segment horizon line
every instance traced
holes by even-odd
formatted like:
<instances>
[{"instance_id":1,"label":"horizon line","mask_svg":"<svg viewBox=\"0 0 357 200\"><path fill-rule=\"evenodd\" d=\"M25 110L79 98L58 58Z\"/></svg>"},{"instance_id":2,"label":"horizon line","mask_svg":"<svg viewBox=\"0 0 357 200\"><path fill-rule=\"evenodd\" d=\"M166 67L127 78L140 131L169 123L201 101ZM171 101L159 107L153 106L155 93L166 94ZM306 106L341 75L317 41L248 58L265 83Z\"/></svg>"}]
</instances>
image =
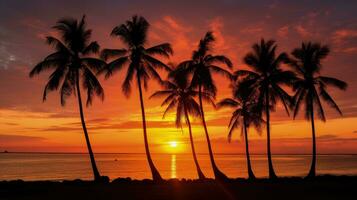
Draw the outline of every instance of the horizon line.
<instances>
[{"instance_id":1,"label":"horizon line","mask_svg":"<svg viewBox=\"0 0 357 200\"><path fill-rule=\"evenodd\" d=\"M0 154L9 154L13 153L13 154L17 153L30 154L88 154L90 153L84 152L49 152L41 151L37 152L23 151L1 151ZM144 153L124 152L101 152L99 153L93 153L96 154L146 154L143 152ZM357 153L319 153L315 155L357 155ZM271 154L274 155L311 155L313 154L305 153L279 153L275 154ZM165 155L190 154L191 156L191 153L152 153L151 154ZM245 153L215 153L213 154L220 155L245 155ZM266 153L252 153L249 155L266 155ZM207 153L197 153L195 154L202 155L210 155Z\"/></svg>"}]
</instances>

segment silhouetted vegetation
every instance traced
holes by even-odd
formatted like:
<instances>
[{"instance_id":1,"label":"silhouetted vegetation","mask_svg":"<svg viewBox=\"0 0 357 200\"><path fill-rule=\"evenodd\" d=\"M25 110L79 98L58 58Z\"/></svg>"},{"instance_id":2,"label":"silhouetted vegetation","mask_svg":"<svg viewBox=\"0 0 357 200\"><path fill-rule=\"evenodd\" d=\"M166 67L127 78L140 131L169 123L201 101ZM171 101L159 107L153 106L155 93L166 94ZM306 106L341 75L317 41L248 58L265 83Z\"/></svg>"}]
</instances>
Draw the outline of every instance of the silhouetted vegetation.
<instances>
[{"instance_id":1,"label":"silhouetted vegetation","mask_svg":"<svg viewBox=\"0 0 357 200\"><path fill-rule=\"evenodd\" d=\"M69 18L60 19L53 28L59 33L60 38L49 36L46 39L47 44L51 46L55 49L55 52L49 55L42 61L35 66L30 73L30 78L45 71L49 70L53 71L45 87L43 97L43 101L46 101L47 93L59 89L60 93L61 106L65 106L66 98L74 94L77 96L81 121L89 154L95 180L100 181L109 178L101 177L97 168L89 138L85 122L81 96L81 88L86 89L87 101L87 106L92 103L93 96L99 96L103 101L104 97L104 91L95 74L104 67L106 63L99 59L93 57L89 57L90 54L96 54L99 50L99 46L97 42L90 42L91 30L86 28L85 15L79 22L75 19Z\"/></svg>"},{"instance_id":2,"label":"silhouetted vegetation","mask_svg":"<svg viewBox=\"0 0 357 200\"><path fill-rule=\"evenodd\" d=\"M193 117L200 117L200 107L194 98L198 96L198 91L194 90L192 86L189 83L185 74L176 72L173 77L172 75L169 80L163 83L165 90L158 91L154 93L151 97L166 97L161 105L162 106L167 106L165 111L163 117L170 111L176 108L176 126L182 128L182 117L185 120L189 130L190 142L194 161L197 171L199 179L206 179L199 165L196 154L194 144L191 125L189 115ZM213 98L210 93L203 93L202 95L207 99Z\"/></svg>"},{"instance_id":3,"label":"silhouetted vegetation","mask_svg":"<svg viewBox=\"0 0 357 200\"><path fill-rule=\"evenodd\" d=\"M288 62L288 57L286 53L276 53L277 46L273 40L265 41L263 38L260 43L257 43L252 46L253 51L249 53L244 57L244 61L253 71L245 70L239 70L234 73L237 78L242 78L244 83L250 88L257 99L256 105L261 114L265 113L267 141L267 151L269 171L269 177L273 179L277 178L276 174L274 170L271 156L270 133L270 112L275 110L276 105L279 100L282 103L287 113L289 113L289 108L291 105L291 96L280 86L285 85L291 86L296 77L292 71L284 71L281 67L282 64Z\"/></svg>"},{"instance_id":4,"label":"silhouetted vegetation","mask_svg":"<svg viewBox=\"0 0 357 200\"><path fill-rule=\"evenodd\" d=\"M111 58L116 58L106 66L102 72L105 72L106 78L112 76L113 72L122 70L127 65L127 70L125 79L122 85L122 90L126 97L130 95L132 80L136 79L140 97L140 102L142 114L143 130L146 154L151 171L153 179L161 182L162 178L159 172L156 168L152 160L150 153L148 141L145 114L143 95L142 86L147 89L149 79L151 78L156 80L160 83L162 83L162 79L156 69L163 69L167 71L171 71L170 67L165 64L153 56L160 56L169 57L173 52L169 43L165 43L150 47L146 47L147 43L147 37L149 26L149 24L146 19L140 16L133 16L131 20L129 20L113 29L111 35L120 39L127 47L126 49L104 49L101 54L102 58L106 59Z\"/></svg>"},{"instance_id":5,"label":"silhouetted vegetation","mask_svg":"<svg viewBox=\"0 0 357 200\"><path fill-rule=\"evenodd\" d=\"M293 90L295 91L294 100L295 107L294 108L294 118L297 116L302 104L306 104L304 110L306 119L311 121L312 135L312 161L310 170L308 176L310 178L316 176L316 140L314 118L315 120L315 109L319 115L317 115L322 121L326 121L324 110L322 104L321 99L337 111L342 115L342 112L327 90L327 86L335 87L344 91L347 87L347 84L343 81L331 77L321 76L320 73L322 67L321 60L326 58L330 51L328 47L317 43L307 42L309 43L302 43L302 46L293 50L292 53L293 58L291 61L290 65L298 76L293 85Z\"/></svg>"},{"instance_id":6,"label":"silhouetted vegetation","mask_svg":"<svg viewBox=\"0 0 357 200\"><path fill-rule=\"evenodd\" d=\"M312 131L312 163L308 177L314 177L316 173L316 141L314 120L316 111L320 120L327 120L322 106L321 99L341 114L343 114L327 90L328 85L344 90L348 87L346 83L338 79L319 75L322 67L321 61L329 54L329 48L318 43L308 42L293 50L291 58L284 52L278 54L276 41L263 39L252 46L252 50L244 56L243 61L251 70L238 69L232 74L233 64L226 56L212 54L212 45L216 41L212 32L207 32L199 42L197 49L193 51L191 58L181 62L173 69L156 57L169 58L173 53L170 43L164 43L147 48L149 24L142 16L134 16L129 20L117 26L112 31L110 35L121 40L126 48L108 49L101 50L100 59L92 56L100 52L98 42L90 42L91 30L86 28L85 16L80 21L70 18L60 19L53 28L59 33L60 38L48 36L46 42L56 50L34 67L30 74L30 78L47 70L53 70L45 87L43 98L44 102L49 91L59 90L61 98L61 103L64 107L67 97L76 94L78 101L80 116L94 175L95 181L106 180L106 177L101 177L97 168L86 127L81 97L81 90L85 89L87 98L87 106L91 104L94 96L104 97L104 92L96 76L102 74L107 78L111 77L115 72L121 72L126 68L125 76L121 88L126 97L130 96L133 78L137 82L141 111L145 151L152 175L153 180L162 182L163 180L151 157L148 139L142 86L146 91L149 79L155 79L164 89L154 93L151 97L165 97L161 106L167 106L164 116L171 110L176 109L176 126L181 128L183 119L188 127L192 152L199 179L205 179L197 160L193 139L190 116L200 118L205 134L211 165L216 179L222 181L229 181L228 177L219 169L215 161L205 118L204 101L214 106L217 92L214 78L215 74L224 75L232 86L232 98L223 99L217 104L218 108L229 107L234 109L229 124L228 140L232 135L233 131L240 127L244 138L249 179L256 179L251 166L249 150L248 129L253 126L260 134L262 126L266 125L267 143L267 155L270 179L276 179L277 175L274 170L271 150L270 113L275 111L278 101L282 104L287 114L293 109L293 118L297 116L302 104L306 104L304 110L306 119L311 121ZM162 70L168 72L168 79L164 82L157 70ZM294 71L283 69L284 64L290 66ZM293 96L288 93L289 89L293 91Z\"/></svg>"},{"instance_id":7,"label":"silhouetted vegetation","mask_svg":"<svg viewBox=\"0 0 357 200\"><path fill-rule=\"evenodd\" d=\"M211 52L213 43L215 39L212 32L207 32L205 36L199 41L198 49L194 51L191 59L184 61L178 65L177 69L173 73L173 74L177 71L186 73L186 76L192 76L191 85L194 88L198 88L198 96L201 114L202 124L204 128L210 159L214 174L216 179L223 180L228 180L227 176L221 172L215 162L207 127L205 119L204 111L203 106L203 99L214 106L213 98L205 98L208 97L215 97L217 90L212 74L218 74L223 75L231 79L232 77L230 72L220 67L221 63L231 69L233 67L232 63L226 56L222 55L214 55L210 54Z\"/></svg>"},{"instance_id":8,"label":"silhouetted vegetation","mask_svg":"<svg viewBox=\"0 0 357 200\"><path fill-rule=\"evenodd\" d=\"M250 126L254 126L259 134L261 131L261 127L264 120L260 116L257 101L250 87L248 87L243 83L238 83L231 86L233 90L232 93L233 98L226 98L222 100L217 104L217 108L228 107L233 108L234 110L228 126L229 126L228 138L230 142L232 135L233 131L239 127L241 127L241 133L244 138L245 142L246 154L248 174L248 179L254 179L256 178L253 172L251 165L249 149L248 138L248 130Z\"/></svg>"}]
</instances>

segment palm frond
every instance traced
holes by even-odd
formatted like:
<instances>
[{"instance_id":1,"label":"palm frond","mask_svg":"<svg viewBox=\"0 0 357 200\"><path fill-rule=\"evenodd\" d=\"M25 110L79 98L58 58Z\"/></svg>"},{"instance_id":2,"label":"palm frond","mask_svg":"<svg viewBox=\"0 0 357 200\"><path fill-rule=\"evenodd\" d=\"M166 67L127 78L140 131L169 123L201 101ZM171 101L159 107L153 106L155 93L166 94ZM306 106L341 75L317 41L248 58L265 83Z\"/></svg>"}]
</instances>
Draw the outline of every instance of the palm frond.
<instances>
[{"instance_id":1,"label":"palm frond","mask_svg":"<svg viewBox=\"0 0 357 200\"><path fill-rule=\"evenodd\" d=\"M127 50L123 48L124 49L103 49L101 52L100 57L105 60L107 60L114 57L118 57L125 56L128 52Z\"/></svg>"},{"instance_id":2,"label":"palm frond","mask_svg":"<svg viewBox=\"0 0 357 200\"><path fill-rule=\"evenodd\" d=\"M227 65L228 68L231 69L233 68L233 64L230 60L230 59L223 55L213 55L215 56L210 55L205 58L205 62L210 65L218 64L222 64L220 63Z\"/></svg>"},{"instance_id":3,"label":"palm frond","mask_svg":"<svg viewBox=\"0 0 357 200\"><path fill-rule=\"evenodd\" d=\"M100 83L96 77L90 69L86 68L84 68L83 71L83 88L87 90L87 100L86 105L88 106L92 104L93 96L95 95L99 97L100 97L101 100L104 100L104 91Z\"/></svg>"},{"instance_id":4,"label":"palm frond","mask_svg":"<svg viewBox=\"0 0 357 200\"><path fill-rule=\"evenodd\" d=\"M315 88L314 87L312 91L313 97L312 95L313 100L315 103L316 106L317 104L317 109L319 118L323 121L326 121L326 119L323 108L322 104L320 100L320 98ZM313 120L312 118L311 120Z\"/></svg>"},{"instance_id":5,"label":"palm frond","mask_svg":"<svg viewBox=\"0 0 357 200\"><path fill-rule=\"evenodd\" d=\"M61 52L65 52L69 54L72 54L69 52L71 52L67 47L66 45L62 43L59 39L56 38L51 36L47 36L46 39L46 43L51 46L55 48L57 51Z\"/></svg>"},{"instance_id":6,"label":"palm frond","mask_svg":"<svg viewBox=\"0 0 357 200\"><path fill-rule=\"evenodd\" d=\"M29 76L32 77L39 74L44 71L47 70L51 69L55 69L63 67L65 67L67 60L65 59L55 59L53 60L45 60L39 63L30 71Z\"/></svg>"},{"instance_id":7,"label":"palm frond","mask_svg":"<svg viewBox=\"0 0 357 200\"><path fill-rule=\"evenodd\" d=\"M220 66L210 65L209 68L211 71L211 72L219 74L224 76L231 80L233 79L233 78L232 74L228 71L224 69L219 67Z\"/></svg>"},{"instance_id":8,"label":"palm frond","mask_svg":"<svg viewBox=\"0 0 357 200\"><path fill-rule=\"evenodd\" d=\"M218 109L224 107L229 107L233 108L238 106L239 104L240 103L235 100L230 98L226 98L222 100L216 104L216 105Z\"/></svg>"},{"instance_id":9,"label":"palm frond","mask_svg":"<svg viewBox=\"0 0 357 200\"><path fill-rule=\"evenodd\" d=\"M86 47L85 48L82 52L83 55L94 54L98 53L100 48L99 44L95 41L93 42L92 42Z\"/></svg>"},{"instance_id":10,"label":"palm frond","mask_svg":"<svg viewBox=\"0 0 357 200\"><path fill-rule=\"evenodd\" d=\"M56 90L58 89L60 85L62 80L64 79L66 74L68 71L68 69L66 68L57 68L50 76L48 81L45 87L43 95L43 101L45 101L47 96L47 93L51 91Z\"/></svg>"},{"instance_id":11,"label":"palm frond","mask_svg":"<svg viewBox=\"0 0 357 200\"><path fill-rule=\"evenodd\" d=\"M106 61L105 63L103 60L96 58L91 58L87 57L89 58L81 58L81 62L86 66L96 73L101 71L106 65Z\"/></svg>"},{"instance_id":12,"label":"palm frond","mask_svg":"<svg viewBox=\"0 0 357 200\"><path fill-rule=\"evenodd\" d=\"M100 74L105 73L105 78L108 78L112 76L114 72L119 71L129 62L129 58L125 56L126 57L121 57L117 59L116 59L109 63L103 68L98 73ZM133 68L132 70L134 70Z\"/></svg>"},{"instance_id":13,"label":"palm frond","mask_svg":"<svg viewBox=\"0 0 357 200\"><path fill-rule=\"evenodd\" d=\"M152 94L149 98L149 99L156 98L164 97L169 95L173 93L173 91L171 90L160 90L162 91L157 91Z\"/></svg>"},{"instance_id":14,"label":"palm frond","mask_svg":"<svg viewBox=\"0 0 357 200\"><path fill-rule=\"evenodd\" d=\"M256 78L259 77L259 74L256 73L252 71L246 70L238 70L233 73L233 77L236 79L242 77Z\"/></svg>"},{"instance_id":15,"label":"palm frond","mask_svg":"<svg viewBox=\"0 0 357 200\"><path fill-rule=\"evenodd\" d=\"M322 76L318 76L317 79L325 84L329 86L337 87L338 89L345 90L347 89L347 83L338 79L330 77Z\"/></svg>"},{"instance_id":16,"label":"palm frond","mask_svg":"<svg viewBox=\"0 0 357 200\"><path fill-rule=\"evenodd\" d=\"M164 119L169 111L170 112L173 108L174 109L177 103L176 99L173 99L169 104L165 110L163 116Z\"/></svg>"},{"instance_id":17,"label":"palm frond","mask_svg":"<svg viewBox=\"0 0 357 200\"><path fill-rule=\"evenodd\" d=\"M122 85L122 90L125 96L128 97L130 95L131 89L131 84L135 71L135 67L133 63L130 63L128 68L127 71L124 81Z\"/></svg>"},{"instance_id":18,"label":"palm frond","mask_svg":"<svg viewBox=\"0 0 357 200\"><path fill-rule=\"evenodd\" d=\"M144 55L144 57L145 61L149 63L149 64L155 68L163 69L167 71L167 72L171 72L173 70L170 67L159 60L149 55Z\"/></svg>"},{"instance_id":19,"label":"palm frond","mask_svg":"<svg viewBox=\"0 0 357 200\"><path fill-rule=\"evenodd\" d=\"M149 48L145 50L146 53L150 55L159 55L164 56L168 58L169 57L173 54L173 50L172 49L171 44L167 43L162 43L164 44L160 44Z\"/></svg>"},{"instance_id":20,"label":"palm frond","mask_svg":"<svg viewBox=\"0 0 357 200\"><path fill-rule=\"evenodd\" d=\"M75 87L75 82L76 78L74 73L72 72L74 71L69 71L63 81L63 82L60 93L61 105L64 106L65 106L66 100L69 96L71 96Z\"/></svg>"},{"instance_id":21,"label":"palm frond","mask_svg":"<svg viewBox=\"0 0 357 200\"><path fill-rule=\"evenodd\" d=\"M323 100L329 104L327 105L329 105L337 111L341 115L343 115L342 112L337 104L333 99L328 93L325 89L324 87L320 86L319 89L319 93Z\"/></svg>"}]
</instances>

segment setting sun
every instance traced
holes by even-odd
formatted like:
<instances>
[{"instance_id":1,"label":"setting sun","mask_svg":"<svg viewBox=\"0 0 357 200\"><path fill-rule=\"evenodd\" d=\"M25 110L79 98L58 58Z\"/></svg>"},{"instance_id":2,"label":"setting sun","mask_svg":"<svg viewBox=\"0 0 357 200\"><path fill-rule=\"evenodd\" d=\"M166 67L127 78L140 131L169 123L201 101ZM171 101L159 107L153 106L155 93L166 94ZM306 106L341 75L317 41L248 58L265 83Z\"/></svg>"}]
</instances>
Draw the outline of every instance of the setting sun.
<instances>
[{"instance_id":1,"label":"setting sun","mask_svg":"<svg viewBox=\"0 0 357 200\"><path fill-rule=\"evenodd\" d=\"M175 148L179 145L178 144L177 141L170 141L169 143L170 147Z\"/></svg>"},{"instance_id":2,"label":"setting sun","mask_svg":"<svg viewBox=\"0 0 357 200\"><path fill-rule=\"evenodd\" d=\"M163 147L163 151L171 154L182 153L186 151L186 144L181 141L177 140L171 140L166 142L165 142L162 147Z\"/></svg>"}]
</instances>

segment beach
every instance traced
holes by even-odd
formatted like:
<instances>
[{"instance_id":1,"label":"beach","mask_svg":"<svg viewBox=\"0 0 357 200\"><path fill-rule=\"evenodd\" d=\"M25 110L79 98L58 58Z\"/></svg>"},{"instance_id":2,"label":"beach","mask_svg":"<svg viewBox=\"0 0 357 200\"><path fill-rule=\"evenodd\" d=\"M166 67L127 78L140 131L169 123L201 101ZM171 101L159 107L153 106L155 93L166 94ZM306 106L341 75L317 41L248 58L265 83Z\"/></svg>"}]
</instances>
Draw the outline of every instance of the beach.
<instances>
[{"instance_id":1,"label":"beach","mask_svg":"<svg viewBox=\"0 0 357 200\"><path fill-rule=\"evenodd\" d=\"M181 180L173 179L159 183L155 183L150 180L144 180L140 181L128 179L116 179L109 183L95 183L88 181L79 180L58 182L54 181L30 181L26 182L22 181L4 181L0 182L0 199L8 200L23 199L31 200L54 199L87 199L85 200L98 199L108 200L115 199L146 199L150 200L169 199L192 199L203 200L217 199L221 200L226 199L272 199L276 200L283 199L287 199L291 200L296 199L325 199L353 199L356 194L357 176L326 176L319 176L312 180L307 180L300 178L281 178L275 181L270 181L266 179L261 179L254 181L250 181L243 179L238 179L223 183L214 181L213 179L203 181L195 180Z\"/></svg>"}]
</instances>

